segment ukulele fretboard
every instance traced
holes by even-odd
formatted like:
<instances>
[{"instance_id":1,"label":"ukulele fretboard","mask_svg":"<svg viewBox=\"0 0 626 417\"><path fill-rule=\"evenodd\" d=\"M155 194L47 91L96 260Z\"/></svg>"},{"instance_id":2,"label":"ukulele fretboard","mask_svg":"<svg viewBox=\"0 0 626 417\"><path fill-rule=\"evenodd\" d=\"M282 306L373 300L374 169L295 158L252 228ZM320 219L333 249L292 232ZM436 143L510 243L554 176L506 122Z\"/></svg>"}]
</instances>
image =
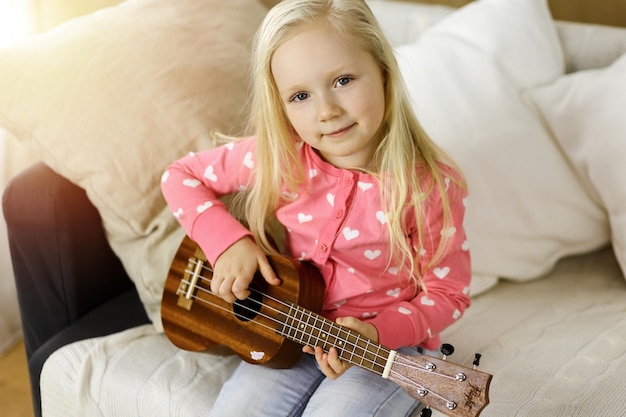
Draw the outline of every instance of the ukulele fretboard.
<instances>
[{"instance_id":1,"label":"ukulele fretboard","mask_svg":"<svg viewBox=\"0 0 626 417\"><path fill-rule=\"evenodd\" d=\"M382 376L391 353L391 350L351 330L341 326L324 317L291 303L288 310L280 320L284 325L277 330L283 336L302 345L319 346L327 353L332 346L338 350L340 358L352 364L369 370Z\"/></svg>"}]
</instances>

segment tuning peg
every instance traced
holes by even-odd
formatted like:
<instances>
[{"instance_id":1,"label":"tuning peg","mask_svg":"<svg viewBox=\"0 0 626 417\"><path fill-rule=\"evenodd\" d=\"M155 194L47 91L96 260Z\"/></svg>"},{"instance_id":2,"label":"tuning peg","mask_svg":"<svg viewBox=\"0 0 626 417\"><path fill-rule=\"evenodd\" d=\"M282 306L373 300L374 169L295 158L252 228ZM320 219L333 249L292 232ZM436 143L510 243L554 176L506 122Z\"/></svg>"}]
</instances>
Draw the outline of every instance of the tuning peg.
<instances>
[{"instance_id":1,"label":"tuning peg","mask_svg":"<svg viewBox=\"0 0 626 417\"><path fill-rule=\"evenodd\" d=\"M443 360L446 360L448 355L449 356L452 355L454 353L454 349L453 345L446 343L445 343L441 345L440 350L443 355Z\"/></svg>"},{"instance_id":2,"label":"tuning peg","mask_svg":"<svg viewBox=\"0 0 626 417\"><path fill-rule=\"evenodd\" d=\"M480 360L482 355L480 353L476 353L475 356L473 363L473 369L477 369L479 365Z\"/></svg>"},{"instance_id":3,"label":"tuning peg","mask_svg":"<svg viewBox=\"0 0 626 417\"><path fill-rule=\"evenodd\" d=\"M432 410L428 407L426 407L422 409L419 415L419 417L431 417L432 415Z\"/></svg>"}]
</instances>

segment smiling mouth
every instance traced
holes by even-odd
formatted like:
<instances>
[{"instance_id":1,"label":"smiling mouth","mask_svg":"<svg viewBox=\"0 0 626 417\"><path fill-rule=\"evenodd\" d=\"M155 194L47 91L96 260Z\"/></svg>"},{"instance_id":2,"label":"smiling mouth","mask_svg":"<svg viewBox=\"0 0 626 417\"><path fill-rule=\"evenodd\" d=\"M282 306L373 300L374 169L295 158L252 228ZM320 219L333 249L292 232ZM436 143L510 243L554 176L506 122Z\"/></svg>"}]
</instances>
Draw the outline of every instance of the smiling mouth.
<instances>
[{"instance_id":1,"label":"smiling mouth","mask_svg":"<svg viewBox=\"0 0 626 417\"><path fill-rule=\"evenodd\" d=\"M355 125L355 123L344 128L342 128L327 134L325 134L325 136L332 137L337 137L342 135L352 129Z\"/></svg>"}]
</instances>

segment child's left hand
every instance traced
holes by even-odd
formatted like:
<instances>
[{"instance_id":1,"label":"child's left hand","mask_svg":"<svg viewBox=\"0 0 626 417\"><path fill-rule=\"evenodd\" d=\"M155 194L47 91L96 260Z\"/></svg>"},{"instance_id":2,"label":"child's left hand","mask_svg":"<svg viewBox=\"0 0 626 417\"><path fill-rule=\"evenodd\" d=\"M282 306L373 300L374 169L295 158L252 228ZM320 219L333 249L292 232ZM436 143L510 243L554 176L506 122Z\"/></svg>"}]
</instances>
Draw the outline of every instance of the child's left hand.
<instances>
[{"instance_id":1,"label":"child's left hand","mask_svg":"<svg viewBox=\"0 0 626 417\"><path fill-rule=\"evenodd\" d=\"M319 345L314 348L310 346L304 346L302 351L309 354L314 354L322 372L330 379L335 379L342 375L346 370L353 365L340 359L338 350L332 346L327 354L323 350ZM375 342L378 342L378 332L374 325L362 321L353 317L342 317L337 319L337 324L344 326L359 333Z\"/></svg>"}]
</instances>

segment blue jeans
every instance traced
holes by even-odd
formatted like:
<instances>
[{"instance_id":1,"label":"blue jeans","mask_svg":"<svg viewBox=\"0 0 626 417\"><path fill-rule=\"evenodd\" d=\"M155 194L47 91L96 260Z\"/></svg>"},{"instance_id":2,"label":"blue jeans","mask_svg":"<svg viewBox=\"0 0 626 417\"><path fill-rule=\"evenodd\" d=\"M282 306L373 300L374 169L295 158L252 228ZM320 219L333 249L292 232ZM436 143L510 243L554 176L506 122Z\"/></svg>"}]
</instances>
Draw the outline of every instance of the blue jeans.
<instances>
[{"instance_id":1,"label":"blue jeans","mask_svg":"<svg viewBox=\"0 0 626 417\"><path fill-rule=\"evenodd\" d=\"M333 380L326 378L320 370L314 356L305 354L294 367L287 369L274 369L242 362L223 387L209 416L214 417L344 417L382 417L409 416L417 407L419 403L396 384L369 371L353 366L337 379ZM415 355L421 354L415 348L405 348L398 351L404 354ZM425 351L425 353L437 357L437 352Z\"/></svg>"}]
</instances>

